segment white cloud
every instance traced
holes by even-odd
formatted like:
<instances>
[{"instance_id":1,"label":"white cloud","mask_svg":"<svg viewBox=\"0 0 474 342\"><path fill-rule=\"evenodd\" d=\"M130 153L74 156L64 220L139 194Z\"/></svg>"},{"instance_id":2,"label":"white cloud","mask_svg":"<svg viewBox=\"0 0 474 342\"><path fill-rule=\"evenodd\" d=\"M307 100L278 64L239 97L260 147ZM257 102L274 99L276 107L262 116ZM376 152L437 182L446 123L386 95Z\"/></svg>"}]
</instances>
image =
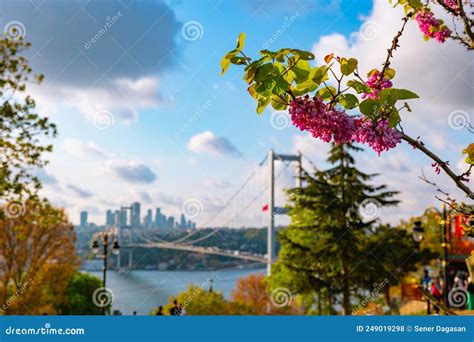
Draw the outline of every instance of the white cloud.
<instances>
[{"instance_id":1,"label":"white cloud","mask_svg":"<svg viewBox=\"0 0 474 342\"><path fill-rule=\"evenodd\" d=\"M164 103L158 92L158 79L155 77L143 77L138 79L122 78L114 79L106 85L85 87L83 86L70 86L54 87L54 89L45 85L39 87L31 88L32 95L37 101L40 110L51 113L57 113L63 108L74 108L83 114L89 120L93 121L95 116L104 111L111 114L114 120L119 122L128 123L137 119L141 110L157 108Z\"/></svg>"},{"instance_id":2,"label":"white cloud","mask_svg":"<svg viewBox=\"0 0 474 342\"><path fill-rule=\"evenodd\" d=\"M105 158L111 155L111 154L100 147L91 141L84 142L78 139L70 138L65 138L62 145L62 149L71 155L75 157L84 159L97 158Z\"/></svg>"},{"instance_id":3,"label":"white cloud","mask_svg":"<svg viewBox=\"0 0 474 342\"><path fill-rule=\"evenodd\" d=\"M131 183L142 184L146 184L154 182L157 178L155 172L148 166L142 163L134 161L116 161L107 161L107 171L112 174L127 182Z\"/></svg>"},{"instance_id":4,"label":"white cloud","mask_svg":"<svg viewBox=\"0 0 474 342\"><path fill-rule=\"evenodd\" d=\"M191 151L197 153L203 153L222 156L229 156L238 158L243 157L241 153L229 140L224 137L220 137L216 136L212 131L206 131L195 135L188 141L187 148Z\"/></svg>"}]
</instances>

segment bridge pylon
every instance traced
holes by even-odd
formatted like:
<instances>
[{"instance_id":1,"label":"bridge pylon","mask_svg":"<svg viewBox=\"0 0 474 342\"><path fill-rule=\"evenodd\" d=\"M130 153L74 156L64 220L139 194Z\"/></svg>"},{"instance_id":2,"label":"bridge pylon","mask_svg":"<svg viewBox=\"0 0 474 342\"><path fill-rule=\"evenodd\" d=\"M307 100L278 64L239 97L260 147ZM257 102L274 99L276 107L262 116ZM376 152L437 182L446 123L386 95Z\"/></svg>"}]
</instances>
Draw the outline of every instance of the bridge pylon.
<instances>
[{"instance_id":1,"label":"bridge pylon","mask_svg":"<svg viewBox=\"0 0 474 342\"><path fill-rule=\"evenodd\" d=\"M267 276L271 275L272 264L275 258L275 215L286 214L287 210L285 208L275 207L275 177L274 166L275 160L296 162L298 166L298 174L296 180L296 187L301 188L302 164L302 157L301 153L294 155L277 154L271 149L268 156L269 166L269 215L270 213L267 234Z\"/></svg>"}]
</instances>

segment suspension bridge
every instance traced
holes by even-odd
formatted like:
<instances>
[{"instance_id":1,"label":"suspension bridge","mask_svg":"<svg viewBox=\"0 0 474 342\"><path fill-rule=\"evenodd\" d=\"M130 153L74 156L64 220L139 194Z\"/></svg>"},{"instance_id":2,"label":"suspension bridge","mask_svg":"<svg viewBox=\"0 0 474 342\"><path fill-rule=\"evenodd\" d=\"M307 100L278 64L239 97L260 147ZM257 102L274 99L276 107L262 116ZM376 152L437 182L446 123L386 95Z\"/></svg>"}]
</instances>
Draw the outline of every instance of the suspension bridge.
<instances>
[{"instance_id":1,"label":"suspension bridge","mask_svg":"<svg viewBox=\"0 0 474 342\"><path fill-rule=\"evenodd\" d=\"M296 187L301 187L302 161L303 156L312 164L310 160L301 153L295 155L279 154L270 149L268 154L249 175L245 181L213 215L197 229L192 230L184 236L168 241L152 230L127 226L117 227L115 232L124 253L128 254L128 265L121 265L122 258L118 258L117 268L133 267L133 248L162 249L169 249L187 251L193 253L198 253L225 256L260 263L267 265L267 274L271 273L272 264L275 260L275 216L287 214L285 208L276 206L275 188L276 180L286 177L289 184L288 172L290 165L294 166L292 178L296 180ZM197 245L215 235L224 227L237 227L238 221L242 222L250 212L263 203L265 211L261 210L256 215L261 221L261 227L267 226L267 239L266 254L258 254L237 250L227 250L215 247L205 247ZM285 196L281 195L283 188L279 192L278 200L283 203L286 201ZM199 228L208 228L204 231L211 231L201 236L204 230ZM121 210L131 210L131 207L122 207ZM219 221L218 228L209 229L209 227L216 226Z\"/></svg>"}]
</instances>

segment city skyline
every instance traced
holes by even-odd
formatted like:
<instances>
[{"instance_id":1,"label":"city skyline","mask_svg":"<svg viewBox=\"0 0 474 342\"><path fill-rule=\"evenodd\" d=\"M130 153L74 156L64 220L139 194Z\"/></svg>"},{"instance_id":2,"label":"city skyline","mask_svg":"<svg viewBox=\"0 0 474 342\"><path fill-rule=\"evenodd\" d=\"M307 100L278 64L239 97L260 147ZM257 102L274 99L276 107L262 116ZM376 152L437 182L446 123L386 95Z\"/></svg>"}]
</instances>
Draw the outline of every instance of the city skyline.
<instances>
[{"instance_id":1,"label":"city skyline","mask_svg":"<svg viewBox=\"0 0 474 342\"><path fill-rule=\"evenodd\" d=\"M105 212L104 227L115 227L148 228L173 229L174 228L185 229L195 229L197 224L190 219L188 221L182 212L178 222L174 216L166 216L161 212L161 208L157 207L155 209L155 214L153 220L153 211L149 208L144 216L141 215L141 202L134 202L128 207L121 207L120 210L107 209ZM89 212L84 210L80 212L79 227L86 227L90 225L88 218ZM128 220L127 210L131 210L130 220Z\"/></svg>"}]
</instances>

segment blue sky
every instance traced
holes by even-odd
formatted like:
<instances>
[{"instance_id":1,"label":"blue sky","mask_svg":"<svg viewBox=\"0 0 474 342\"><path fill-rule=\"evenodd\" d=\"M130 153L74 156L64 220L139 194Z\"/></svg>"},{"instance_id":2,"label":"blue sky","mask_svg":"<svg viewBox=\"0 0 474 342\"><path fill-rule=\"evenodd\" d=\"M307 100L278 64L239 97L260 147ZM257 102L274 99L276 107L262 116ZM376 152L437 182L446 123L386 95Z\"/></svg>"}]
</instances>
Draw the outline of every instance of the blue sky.
<instances>
[{"instance_id":1,"label":"blue sky","mask_svg":"<svg viewBox=\"0 0 474 342\"><path fill-rule=\"evenodd\" d=\"M314 51L319 62L328 52L360 58L365 72L383 63L391 38L398 28L402 14L400 9L392 10L385 0L369 1L346 0L244 1L199 0L163 1L2 1L2 26L19 21L25 39L34 45L28 56L35 71L45 73L45 83L38 87L30 87L28 92L37 100L39 112L58 124L59 137L53 141L56 150L47 158L51 161L46 170L38 172L45 182L43 194L67 210L72 221L77 223L80 209L92 211L91 221L102 224L106 211L139 199L146 208L162 207L166 214L180 215L183 203L190 199L197 200L203 209L195 221L205 223L240 185L271 148L281 153L293 153L300 150L322 168L328 146L291 127L276 130L273 110L269 109L260 117L255 113L255 102L246 92L241 70L233 68L223 77L219 77L221 55L234 47L237 34L247 32L246 54L253 57L264 47L275 50L285 46ZM472 61L460 46L451 43L441 46L431 42L424 42L414 23L410 23L398 53L396 86L412 89L422 97L404 120L405 129L415 136L420 136L456 168L462 169L460 149L472 141L472 133L464 129L450 128L448 121L450 114L456 111L473 121L472 79ZM379 180L402 192L400 197L403 201L399 208L383 211L382 219L392 222L420 213L425 206L438 203L434 199L435 190L418 179L422 168L441 185L456 194L447 177L435 175L428 160L405 145L380 157L368 149L357 158L362 170L383 173ZM265 223L265 216L258 210L266 201L264 197L234 225ZM278 204L284 204L281 189L292 184L291 173L278 180ZM266 183L264 169L248 194L247 200ZM225 218L218 218L213 224L225 222Z\"/></svg>"}]
</instances>

